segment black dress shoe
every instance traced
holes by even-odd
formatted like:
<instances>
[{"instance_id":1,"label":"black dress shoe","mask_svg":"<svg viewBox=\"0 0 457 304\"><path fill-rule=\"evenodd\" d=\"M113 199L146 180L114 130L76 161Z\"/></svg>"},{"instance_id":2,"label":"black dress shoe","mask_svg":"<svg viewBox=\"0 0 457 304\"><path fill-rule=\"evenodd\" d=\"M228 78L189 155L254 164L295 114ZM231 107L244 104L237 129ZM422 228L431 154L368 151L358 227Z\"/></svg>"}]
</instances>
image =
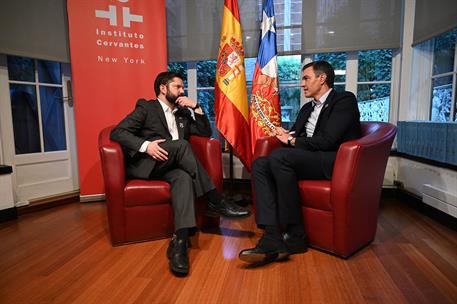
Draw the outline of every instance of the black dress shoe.
<instances>
[{"instance_id":1,"label":"black dress shoe","mask_svg":"<svg viewBox=\"0 0 457 304\"><path fill-rule=\"evenodd\" d=\"M239 258L243 261L250 263L256 264L260 264L283 260L287 259L290 254L283 240L279 239L266 235L264 235L257 243L256 247L249 249L242 250L239 254Z\"/></svg>"},{"instance_id":2,"label":"black dress shoe","mask_svg":"<svg viewBox=\"0 0 457 304\"><path fill-rule=\"evenodd\" d=\"M167 256L169 260L169 264L170 270L174 273L179 276L184 276L188 274L189 270L189 262L187 250L188 250L188 241L185 239L179 239L174 235L170 242L169 246L167 250Z\"/></svg>"},{"instance_id":3,"label":"black dress shoe","mask_svg":"<svg viewBox=\"0 0 457 304\"><path fill-rule=\"evenodd\" d=\"M216 217L222 216L223 217L233 218L242 217L246 217L250 215L250 211L248 209L238 206L235 204L224 199L218 204L216 204L208 200L208 206L206 214L207 216Z\"/></svg>"},{"instance_id":4,"label":"black dress shoe","mask_svg":"<svg viewBox=\"0 0 457 304\"><path fill-rule=\"evenodd\" d=\"M285 243L288 249L288 250L291 254L304 253L308 251L308 240L306 235L299 237L297 237L287 233L286 232L283 236L284 243Z\"/></svg>"}]
</instances>

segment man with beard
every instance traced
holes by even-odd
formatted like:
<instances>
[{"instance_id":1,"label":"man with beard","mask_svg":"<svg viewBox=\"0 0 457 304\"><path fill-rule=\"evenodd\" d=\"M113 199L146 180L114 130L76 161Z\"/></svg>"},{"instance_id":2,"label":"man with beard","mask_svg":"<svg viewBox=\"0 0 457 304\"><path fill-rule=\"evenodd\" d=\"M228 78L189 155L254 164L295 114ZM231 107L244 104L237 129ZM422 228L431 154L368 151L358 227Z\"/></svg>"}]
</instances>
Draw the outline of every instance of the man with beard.
<instances>
[{"instance_id":1,"label":"man with beard","mask_svg":"<svg viewBox=\"0 0 457 304\"><path fill-rule=\"evenodd\" d=\"M123 148L125 156L126 176L130 179L157 179L166 181L171 184L172 204L174 215L175 233L170 243L167 254L171 271L178 275L187 275L189 268L189 264L187 251L189 233L196 225L194 202L195 198L206 194L209 214L233 218L248 216L249 211L224 200L218 191L205 170L195 156L188 141L192 134L208 137L212 134L209 121L198 103L184 95L184 89L183 76L174 72L162 72L155 79L154 88L157 99L151 100L139 99L134 110L129 114L112 130L110 138L120 143Z\"/></svg>"}]
</instances>

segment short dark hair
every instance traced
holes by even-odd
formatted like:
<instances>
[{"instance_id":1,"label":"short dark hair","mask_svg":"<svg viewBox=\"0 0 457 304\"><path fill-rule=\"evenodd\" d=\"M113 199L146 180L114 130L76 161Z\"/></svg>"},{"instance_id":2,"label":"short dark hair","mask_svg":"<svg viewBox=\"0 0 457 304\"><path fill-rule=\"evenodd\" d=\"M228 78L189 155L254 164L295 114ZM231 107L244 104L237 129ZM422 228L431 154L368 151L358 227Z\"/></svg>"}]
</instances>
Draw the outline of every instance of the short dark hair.
<instances>
[{"instance_id":1,"label":"short dark hair","mask_svg":"<svg viewBox=\"0 0 457 304\"><path fill-rule=\"evenodd\" d=\"M174 78L179 78L184 81L184 76L181 74L177 72L171 71L166 71L158 74L155 80L154 85L154 90L157 97L160 93L160 86L163 85L168 85L173 79Z\"/></svg>"},{"instance_id":2,"label":"short dark hair","mask_svg":"<svg viewBox=\"0 0 457 304\"><path fill-rule=\"evenodd\" d=\"M322 74L326 74L326 81L327 85L331 88L333 88L335 76L335 73L333 68L329 62L325 61L316 61L306 64L302 69L302 71L310 67L312 67L315 75L316 77Z\"/></svg>"}]
</instances>

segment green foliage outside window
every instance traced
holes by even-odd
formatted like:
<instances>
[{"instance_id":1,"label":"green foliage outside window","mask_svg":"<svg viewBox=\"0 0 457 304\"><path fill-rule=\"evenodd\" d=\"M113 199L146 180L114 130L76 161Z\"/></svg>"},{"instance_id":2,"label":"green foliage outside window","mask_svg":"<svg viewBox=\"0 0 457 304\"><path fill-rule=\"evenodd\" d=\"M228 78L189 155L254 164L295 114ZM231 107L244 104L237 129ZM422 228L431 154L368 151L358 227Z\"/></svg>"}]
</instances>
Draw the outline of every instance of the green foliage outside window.
<instances>
[{"instance_id":1,"label":"green foliage outside window","mask_svg":"<svg viewBox=\"0 0 457 304\"><path fill-rule=\"evenodd\" d=\"M299 83L301 76L301 55L294 55L292 56L278 56L278 75L281 85L281 81Z\"/></svg>"},{"instance_id":2,"label":"green foliage outside window","mask_svg":"<svg viewBox=\"0 0 457 304\"><path fill-rule=\"evenodd\" d=\"M216 79L216 69L217 61L215 60L209 60L207 61L199 61L197 64L197 87L214 87Z\"/></svg>"},{"instance_id":3,"label":"green foliage outside window","mask_svg":"<svg viewBox=\"0 0 457 304\"><path fill-rule=\"evenodd\" d=\"M358 64L359 68L358 71L358 82L391 81L392 63L392 50L388 49L384 49L382 50L378 50L360 51L358 58L359 59ZM373 84L371 85L365 85L359 86L357 93L359 101L365 101L390 96L390 85L380 84Z\"/></svg>"},{"instance_id":4,"label":"green foliage outside window","mask_svg":"<svg viewBox=\"0 0 457 304\"><path fill-rule=\"evenodd\" d=\"M279 89L282 120L282 124L284 128L289 129L295 120L300 108L300 93L301 65L301 55L291 55L289 56L278 56L278 67Z\"/></svg>"},{"instance_id":5,"label":"green foliage outside window","mask_svg":"<svg viewBox=\"0 0 457 304\"><path fill-rule=\"evenodd\" d=\"M342 52L340 53L325 53L315 54L314 56L314 60L317 61L321 60L329 62L331 64L335 71L346 71L346 63L347 57L346 53ZM346 77L344 73L344 75L340 75L336 72L337 75L335 77L335 82L346 82Z\"/></svg>"},{"instance_id":6,"label":"green foliage outside window","mask_svg":"<svg viewBox=\"0 0 457 304\"><path fill-rule=\"evenodd\" d=\"M201 106L203 111L207 114L210 121L214 121L215 119L214 106L214 89L206 89L204 90L198 90L198 101Z\"/></svg>"},{"instance_id":7,"label":"green foliage outside window","mask_svg":"<svg viewBox=\"0 0 457 304\"><path fill-rule=\"evenodd\" d=\"M180 62L178 63L169 63L168 66L168 71L172 71L177 72L184 76L185 79L184 84L187 88L187 64L185 63Z\"/></svg>"},{"instance_id":8,"label":"green foliage outside window","mask_svg":"<svg viewBox=\"0 0 457 304\"><path fill-rule=\"evenodd\" d=\"M358 67L358 81L362 82L375 81L391 81L392 59L392 49L381 49L383 50L378 50L360 51L358 55Z\"/></svg>"}]
</instances>

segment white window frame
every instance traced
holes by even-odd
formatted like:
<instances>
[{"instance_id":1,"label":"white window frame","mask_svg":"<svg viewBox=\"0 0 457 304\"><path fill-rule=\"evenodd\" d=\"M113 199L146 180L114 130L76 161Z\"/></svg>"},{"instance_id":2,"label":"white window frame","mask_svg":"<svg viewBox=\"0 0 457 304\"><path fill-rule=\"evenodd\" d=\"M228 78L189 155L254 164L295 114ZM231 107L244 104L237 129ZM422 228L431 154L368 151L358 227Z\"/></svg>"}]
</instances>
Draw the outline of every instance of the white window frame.
<instances>
[{"instance_id":1,"label":"white window frame","mask_svg":"<svg viewBox=\"0 0 457 304\"><path fill-rule=\"evenodd\" d=\"M433 94L433 80L436 79L445 77L452 76L452 88L451 99L450 118L449 122L457 121L456 105L457 99L456 100L457 82L457 39L454 46L454 59L453 70L449 72L433 75L433 72L430 81L430 92L431 92L429 100L429 120L432 121L432 116ZM431 65L431 69L433 69L434 60L432 60ZM434 48L433 50L432 58L434 58ZM434 38L434 44L436 39Z\"/></svg>"},{"instance_id":2,"label":"white window frame","mask_svg":"<svg viewBox=\"0 0 457 304\"><path fill-rule=\"evenodd\" d=\"M66 128L65 133L66 146L65 150L51 151L44 151L44 138L42 121L40 87L57 87L62 89L62 98L64 95L65 83L61 64L61 84L55 84L40 82L38 72L37 59L32 59L34 63L35 82L27 81L10 80L8 76L8 86L12 84L31 85L35 87L36 96L37 100L38 120L40 136L40 152L18 154L14 153L14 160L16 165L26 164L39 160L39 162L48 161L64 160L68 158L69 135ZM63 111L64 117L64 125L68 126L68 119L66 111Z\"/></svg>"}]
</instances>

